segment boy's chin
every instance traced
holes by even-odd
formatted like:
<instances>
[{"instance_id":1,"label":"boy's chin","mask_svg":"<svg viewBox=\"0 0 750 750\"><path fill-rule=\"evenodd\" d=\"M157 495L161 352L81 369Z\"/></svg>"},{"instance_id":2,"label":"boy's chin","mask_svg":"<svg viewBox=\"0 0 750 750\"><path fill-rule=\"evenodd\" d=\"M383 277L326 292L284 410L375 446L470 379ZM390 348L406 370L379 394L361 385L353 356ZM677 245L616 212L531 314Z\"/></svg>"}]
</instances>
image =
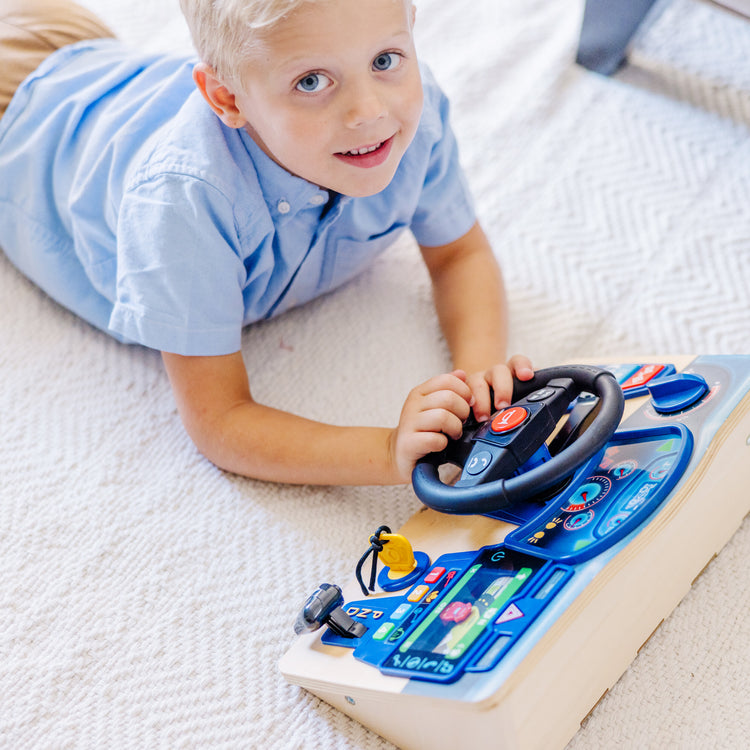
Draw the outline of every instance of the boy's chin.
<instances>
[{"instance_id":1,"label":"boy's chin","mask_svg":"<svg viewBox=\"0 0 750 750\"><path fill-rule=\"evenodd\" d=\"M370 197L379 194L389 186L395 175L395 170L389 170L386 174L374 175L364 175L359 179L348 180L340 182L339 187L333 186L329 187L328 189L353 198L361 198Z\"/></svg>"}]
</instances>

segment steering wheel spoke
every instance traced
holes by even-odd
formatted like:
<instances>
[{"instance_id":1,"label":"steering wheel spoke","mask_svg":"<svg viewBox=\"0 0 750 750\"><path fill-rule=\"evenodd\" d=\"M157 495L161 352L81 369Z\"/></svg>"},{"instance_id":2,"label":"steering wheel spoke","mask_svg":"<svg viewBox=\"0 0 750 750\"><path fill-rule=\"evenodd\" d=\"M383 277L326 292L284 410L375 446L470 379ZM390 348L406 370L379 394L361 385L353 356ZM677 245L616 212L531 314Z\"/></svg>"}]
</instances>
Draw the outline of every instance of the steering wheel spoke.
<instances>
[{"instance_id":1,"label":"steering wheel spoke","mask_svg":"<svg viewBox=\"0 0 750 750\"><path fill-rule=\"evenodd\" d=\"M460 440L452 442L444 452L425 457L416 465L412 478L415 492L427 506L442 512L463 514L491 512L524 500L561 482L605 445L619 424L624 405L622 392L613 375L607 371L587 366L565 366L538 371L531 381L514 381L514 404L494 414L490 421L481 425L467 424ZM528 468L526 463L542 447L574 400L583 392L592 394L599 399L599 408L587 430L549 460ZM462 469L461 478L452 486L444 484L436 471L447 459Z\"/></svg>"},{"instance_id":2,"label":"steering wheel spoke","mask_svg":"<svg viewBox=\"0 0 750 750\"><path fill-rule=\"evenodd\" d=\"M476 442L462 470L461 476L454 486L459 487L467 487L476 486L501 477L512 475L520 465L512 452L506 448L484 442Z\"/></svg>"}]
</instances>

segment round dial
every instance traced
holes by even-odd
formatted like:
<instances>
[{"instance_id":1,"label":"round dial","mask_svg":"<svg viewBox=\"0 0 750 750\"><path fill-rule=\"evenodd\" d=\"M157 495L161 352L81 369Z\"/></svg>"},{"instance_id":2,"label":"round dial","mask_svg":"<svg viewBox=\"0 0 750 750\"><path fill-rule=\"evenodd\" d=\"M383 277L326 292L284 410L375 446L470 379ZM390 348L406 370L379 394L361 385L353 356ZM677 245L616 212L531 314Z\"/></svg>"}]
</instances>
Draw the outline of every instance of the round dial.
<instances>
[{"instance_id":1,"label":"round dial","mask_svg":"<svg viewBox=\"0 0 750 750\"><path fill-rule=\"evenodd\" d=\"M589 508L601 500L608 492L611 486L611 480L604 476L594 476L589 478L585 483L581 485L571 497L568 505L564 510L567 512L577 512Z\"/></svg>"}]
</instances>

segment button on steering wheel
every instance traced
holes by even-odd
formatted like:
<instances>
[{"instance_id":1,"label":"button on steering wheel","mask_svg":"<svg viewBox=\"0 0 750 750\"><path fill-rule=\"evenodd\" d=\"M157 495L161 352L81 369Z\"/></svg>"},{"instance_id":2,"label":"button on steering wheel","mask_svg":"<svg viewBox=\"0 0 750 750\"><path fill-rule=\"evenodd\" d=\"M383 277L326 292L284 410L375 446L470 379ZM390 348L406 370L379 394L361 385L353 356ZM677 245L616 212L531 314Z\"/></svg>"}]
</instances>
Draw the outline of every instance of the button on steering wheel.
<instances>
[{"instance_id":1,"label":"button on steering wheel","mask_svg":"<svg viewBox=\"0 0 750 750\"><path fill-rule=\"evenodd\" d=\"M412 482L416 494L425 505L440 512L455 514L487 514L529 499L568 478L584 463L605 446L619 424L625 406L622 390L611 372L590 366L571 365L541 369L528 381L514 381L513 404L495 414L488 423L480 424L468 419L461 439L451 442L443 452L429 455L420 460L413 471ZM598 410L590 425L579 437L557 454L527 470L521 468L543 445L571 404L584 392L599 398ZM461 478L453 485L445 484L438 475L438 468L445 463L454 463L462 469Z\"/></svg>"}]
</instances>

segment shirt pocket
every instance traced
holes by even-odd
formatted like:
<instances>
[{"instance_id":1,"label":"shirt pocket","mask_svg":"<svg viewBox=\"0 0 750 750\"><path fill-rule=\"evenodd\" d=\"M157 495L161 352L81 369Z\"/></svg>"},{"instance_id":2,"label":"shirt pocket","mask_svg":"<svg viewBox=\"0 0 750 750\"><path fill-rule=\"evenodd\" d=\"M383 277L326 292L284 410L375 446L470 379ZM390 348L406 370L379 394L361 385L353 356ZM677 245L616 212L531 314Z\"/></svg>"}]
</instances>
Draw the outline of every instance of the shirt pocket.
<instances>
[{"instance_id":1,"label":"shirt pocket","mask_svg":"<svg viewBox=\"0 0 750 750\"><path fill-rule=\"evenodd\" d=\"M377 257L395 242L405 229L405 226L395 226L385 233L365 240L348 238L339 238L335 244L334 251L329 253L322 267L320 287L325 291L333 289L347 282L371 266Z\"/></svg>"}]
</instances>

